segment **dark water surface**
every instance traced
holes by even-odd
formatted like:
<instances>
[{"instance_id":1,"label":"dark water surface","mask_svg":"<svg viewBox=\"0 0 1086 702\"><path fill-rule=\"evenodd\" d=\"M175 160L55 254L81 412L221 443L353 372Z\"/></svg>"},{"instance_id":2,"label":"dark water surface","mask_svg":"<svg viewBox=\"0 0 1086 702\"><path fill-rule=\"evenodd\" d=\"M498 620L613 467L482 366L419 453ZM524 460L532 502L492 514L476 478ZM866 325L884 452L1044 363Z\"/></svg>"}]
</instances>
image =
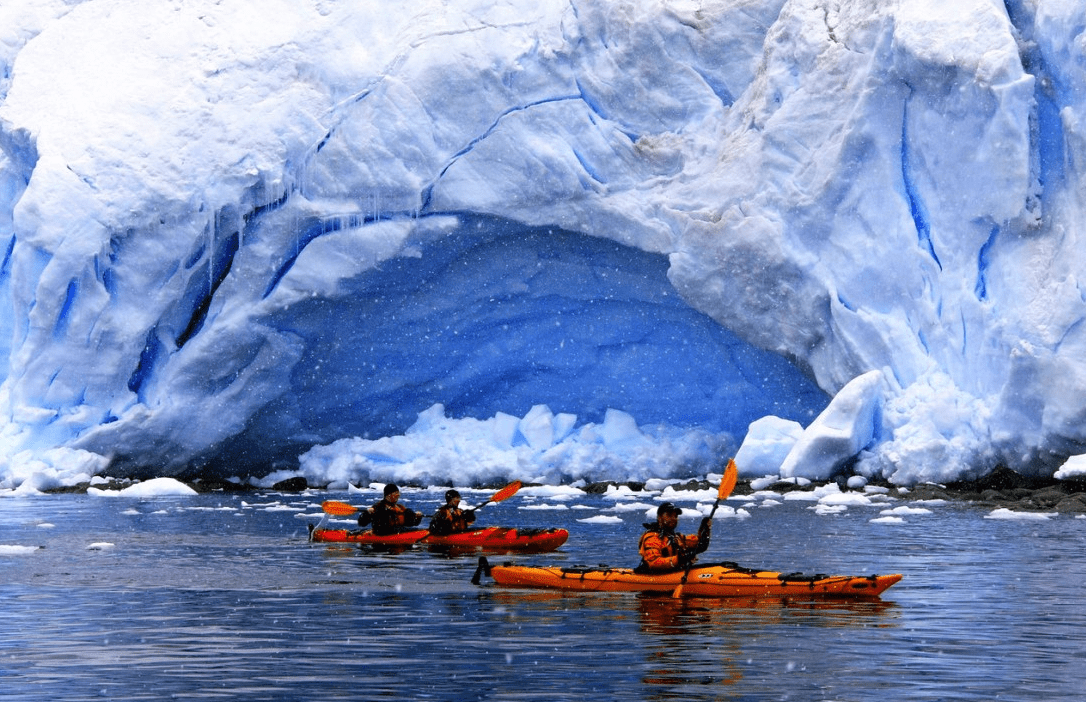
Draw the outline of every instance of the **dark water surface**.
<instances>
[{"instance_id":1,"label":"dark water surface","mask_svg":"<svg viewBox=\"0 0 1086 702\"><path fill-rule=\"evenodd\" d=\"M857 574L900 572L906 577L876 602L826 604L730 602L627 594L557 594L472 586L476 556L453 557L417 548L395 555L306 542L306 522L317 520L321 499L349 499L344 493L162 497L146 500L69 495L0 499L0 700L511 700L1047 700L1086 699L1086 520L1063 516L1044 521L1000 521L969 505L938 505L897 525L872 523L880 508L854 507L840 515L817 515L806 501L750 508L751 518L716 521L713 546L702 560L732 560L773 570ZM524 500L511 499L480 511L480 524L569 527L571 540L554 554L494 557L490 560L563 565L633 565L642 514L626 514L621 524L579 523L613 502L590 496L576 502L594 509L523 510ZM437 498L404 492L404 502L430 510ZM43 546L28 553L10 546Z\"/></svg>"}]
</instances>

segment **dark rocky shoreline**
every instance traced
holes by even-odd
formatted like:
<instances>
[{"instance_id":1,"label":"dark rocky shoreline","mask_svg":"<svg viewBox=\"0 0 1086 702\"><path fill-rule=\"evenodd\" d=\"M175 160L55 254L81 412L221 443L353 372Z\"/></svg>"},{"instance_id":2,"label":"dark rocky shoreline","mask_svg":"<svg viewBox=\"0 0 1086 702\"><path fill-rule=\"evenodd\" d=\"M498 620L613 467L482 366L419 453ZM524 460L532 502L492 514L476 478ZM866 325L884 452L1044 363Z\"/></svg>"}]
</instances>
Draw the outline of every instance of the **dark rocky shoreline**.
<instances>
[{"instance_id":1,"label":"dark rocky shoreline","mask_svg":"<svg viewBox=\"0 0 1086 702\"><path fill-rule=\"evenodd\" d=\"M976 481L951 483L944 486L920 485L912 489L908 496L914 499L942 499L972 502L984 507L1005 508L1017 511L1050 512L1086 514L1086 480L1057 480L1053 478L1027 478L1002 467L998 469Z\"/></svg>"},{"instance_id":2,"label":"dark rocky shoreline","mask_svg":"<svg viewBox=\"0 0 1086 702\"><path fill-rule=\"evenodd\" d=\"M1003 468L998 468L981 479L939 485L928 483L907 488L907 492L900 491L896 486L874 482L870 484L888 488L891 494L906 500L923 500L940 499L957 502L968 502L982 508L1006 508L1014 511L1086 514L1086 480L1057 480L1053 478L1029 478ZM307 489L321 489L325 486L310 486L302 476L278 482L270 488L258 488L250 485L215 479L200 479L186 483L199 493L216 493L300 492ZM781 481L764 488L776 492L810 491L820 487L819 482L802 486L786 481ZM625 483L601 482L587 485L584 489L590 493L604 493L609 486L623 485L635 491L643 490L645 484L634 482ZM676 490L710 490L718 487L706 480L691 480L672 484ZM45 491L49 493L83 493L87 491L88 483ZM750 480L740 480L732 493L738 495L750 495L753 491ZM113 480L95 487L118 490L130 485L131 481ZM504 485L483 486L498 489Z\"/></svg>"},{"instance_id":3,"label":"dark rocky shoreline","mask_svg":"<svg viewBox=\"0 0 1086 702\"><path fill-rule=\"evenodd\" d=\"M979 480L954 482L943 485L928 483L910 487L903 491L888 483L872 482L871 485L888 488L891 495L907 500L927 500L940 499L957 502L967 502L982 508L1004 508L1014 511L1086 514L1086 480L1057 480L1053 478L1029 478L1004 468L998 468ZM799 491L812 491L825 483L811 483L803 486L783 480L763 488L774 492L783 493ZM710 490L718 487L708 481L693 480L672 485L675 489L690 490ZM741 479L732 493L736 495L748 495L754 492L750 481ZM589 492L604 492L610 483L600 483L586 487ZM641 489L643 485L630 482L631 489Z\"/></svg>"}]
</instances>

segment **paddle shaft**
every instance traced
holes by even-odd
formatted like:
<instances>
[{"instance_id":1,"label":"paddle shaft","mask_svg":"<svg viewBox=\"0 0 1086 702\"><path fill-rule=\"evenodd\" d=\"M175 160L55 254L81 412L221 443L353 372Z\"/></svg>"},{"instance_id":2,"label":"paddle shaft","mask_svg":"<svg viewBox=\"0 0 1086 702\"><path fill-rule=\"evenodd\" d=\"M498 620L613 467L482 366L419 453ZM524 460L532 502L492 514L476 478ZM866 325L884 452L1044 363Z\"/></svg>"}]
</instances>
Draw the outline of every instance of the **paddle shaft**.
<instances>
[{"instance_id":1,"label":"paddle shaft","mask_svg":"<svg viewBox=\"0 0 1086 702\"><path fill-rule=\"evenodd\" d=\"M516 480L504 487L484 502L468 511L474 511L480 509L488 504L502 501L510 497L518 491L522 485L522 481Z\"/></svg>"},{"instance_id":2,"label":"paddle shaft","mask_svg":"<svg viewBox=\"0 0 1086 702\"><path fill-rule=\"evenodd\" d=\"M737 481L737 467L733 459L729 459L727 466L721 480L718 490L718 495L708 517L708 521L712 519L721 501L729 496L734 488ZM687 580L693 566L692 564L685 569L681 580L672 594L675 598L681 597L684 586Z\"/></svg>"}]
</instances>

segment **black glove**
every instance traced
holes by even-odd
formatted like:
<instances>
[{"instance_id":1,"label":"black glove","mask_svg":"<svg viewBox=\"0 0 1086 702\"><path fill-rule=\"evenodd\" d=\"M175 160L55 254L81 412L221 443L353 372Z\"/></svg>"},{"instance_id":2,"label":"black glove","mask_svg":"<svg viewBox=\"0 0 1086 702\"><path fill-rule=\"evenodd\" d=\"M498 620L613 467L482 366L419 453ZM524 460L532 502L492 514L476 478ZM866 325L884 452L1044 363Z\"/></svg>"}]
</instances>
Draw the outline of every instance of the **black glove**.
<instances>
[{"instance_id":1,"label":"black glove","mask_svg":"<svg viewBox=\"0 0 1086 702\"><path fill-rule=\"evenodd\" d=\"M368 526L371 522L372 516L368 510L363 510L359 515L358 520L358 524L360 527L364 527Z\"/></svg>"},{"instance_id":2,"label":"black glove","mask_svg":"<svg viewBox=\"0 0 1086 702\"><path fill-rule=\"evenodd\" d=\"M408 509L405 514L405 523L411 526L416 526L420 524L423 518L423 514L420 512L416 512Z\"/></svg>"},{"instance_id":3,"label":"black glove","mask_svg":"<svg viewBox=\"0 0 1086 702\"><path fill-rule=\"evenodd\" d=\"M678 560L677 564L680 569L687 569L691 567L696 559L693 551L685 550L678 553Z\"/></svg>"},{"instance_id":4,"label":"black glove","mask_svg":"<svg viewBox=\"0 0 1086 702\"><path fill-rule=\"evenodd\" d=\"M475 509L464 511L463 516L467 523L473 523L476 518Z\"/></svg>"}]
</instances>

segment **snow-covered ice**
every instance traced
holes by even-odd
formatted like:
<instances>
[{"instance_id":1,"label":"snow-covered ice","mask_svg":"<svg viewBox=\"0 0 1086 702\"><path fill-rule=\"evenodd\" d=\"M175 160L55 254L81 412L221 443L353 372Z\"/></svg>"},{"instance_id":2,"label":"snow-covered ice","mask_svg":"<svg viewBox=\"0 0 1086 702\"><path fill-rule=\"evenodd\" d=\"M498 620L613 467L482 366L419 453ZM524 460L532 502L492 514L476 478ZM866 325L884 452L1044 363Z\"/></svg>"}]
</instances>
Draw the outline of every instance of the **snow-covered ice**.
<instances>
[{"instance_id":1,"label":"snow-covered ice","mask_svg":"<svg viewBox=\"0 0 1086 702\"><path fill-rule=\"evenodd\" d=\"M780 475L824 479L840 472L907 485L980 476L999 463L1030 475L1079 475L1067 457L1086 454L1086 294L1086 249L1078 239L1086 219L1086 6L1072 1L860 0L829 5L773 0L699 4L669 0L344 2L216 0L148 4L131 0L4 0L0 14L0 341L0 487L28 494L100 475L148 477L304 475L332 484L370 475L374 480L488 482L509 475L559 482L606 478L641 480L719 473L721 456L737 455L745 476ZM476 434L471 445L442 441L451 421Z\"/></svg>"}]
</instances>

